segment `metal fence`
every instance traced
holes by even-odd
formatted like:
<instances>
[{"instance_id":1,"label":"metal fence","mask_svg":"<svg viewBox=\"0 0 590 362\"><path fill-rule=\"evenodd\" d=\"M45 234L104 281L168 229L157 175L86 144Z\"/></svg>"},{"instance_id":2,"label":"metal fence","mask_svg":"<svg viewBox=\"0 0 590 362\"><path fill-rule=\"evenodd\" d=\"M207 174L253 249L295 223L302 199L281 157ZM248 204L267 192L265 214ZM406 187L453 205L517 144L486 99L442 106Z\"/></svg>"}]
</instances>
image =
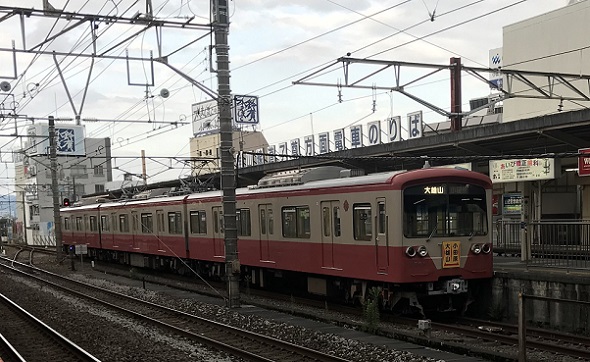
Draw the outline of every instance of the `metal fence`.
<instances>
[{"instance_id":1,"label":"metal fence","mask_svg":"<svg viewBox=\"0 0 590 362\"><path fill-rule=\"evenodd\" d=\"M590 220L572 220L568 221L558 220L546 220L534 221L526 225L519 221L503 219L496 222L493 230L494 252L500 255L511 255L518 256L522 255L521 239L526 236L527 241L530 245L524 259L528 265L535 266L581 269L590 267Z\"/></svg>"}]
</instances>

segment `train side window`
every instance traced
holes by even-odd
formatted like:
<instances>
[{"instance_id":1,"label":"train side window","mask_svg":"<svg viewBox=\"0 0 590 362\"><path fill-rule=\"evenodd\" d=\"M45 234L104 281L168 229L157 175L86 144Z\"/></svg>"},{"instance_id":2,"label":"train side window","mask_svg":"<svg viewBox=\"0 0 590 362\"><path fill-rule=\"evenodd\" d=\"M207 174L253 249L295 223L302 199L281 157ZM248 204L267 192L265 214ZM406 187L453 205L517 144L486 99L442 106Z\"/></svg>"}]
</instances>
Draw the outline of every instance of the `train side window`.
<instances>
[{"instance_id":1,"label":"train side window","mask_svg":"<svg viewBox=\"0 0 590 362\"><path fill-rule=\"evenodd\" d=\"M82 217L76 217L75 222L76 220L76 226L75 224L76 231L80 231L84 230L83 219Z\"/></svg>"},{"instance_id":2,"label":"train side window","mask_svg":"<svg viewBox=\"0 0 590 362\"><path fill-rule=\"evenodd\" d=\"M341 236L341 228L340 211L339 206L334 206L333 208L333 212L334 232L334 236L337 237Z\"/></svg>"},{"instance_id":3,"label":"train side window","mask_svg":"<svg viewBox=\"0 0 590 362\"><path fill-rule=\"evenodd\" d=\"M379 201L378 204L378 217L377 215L378 221L378 229L377 233L380 234L385 234L386 230L386 217L385 202L383 201Z\"/></svg>"},{"instance_id":4,"label":"train side window","mask_svg":"<svg viewBox=\"0 0 590 362\"><path fill-rule=\"evenodd\" d=\"M286 207L282 208L282 215L283 235L284 237L299 238L310 238L311 234L310 214L310 210L308 206L301 206L297 207Z\"/></svg>"},{"instance_id":5,"label":"train side window","mask_svg":"<svg viewBox=\"0 0 590 362\"><path fill-rule=\"evenodd\" d=\"M260 208L260 226L261 234L265 234L267 233L266 228L266 222L267 224L266 217L266 209L262 208Z\"/></svg>"},{"instance_id":6,"label":"train side window","mask_svg":"<svg viewBox=\"0 0 590 362\"><path fill-rule=\"evenodd\" d=\"M119 230L122 232L129 232L129 222L128 217L130 217L126 214L122 214L120 215L119 216Z\"/></svg>"},{"instance_id":7,"label":"train side window","mask_svg":"<svg viewBox=\"0 0 590 362\"><path fill-rule=\"evenodd\" d=\"M158 232L163 233L165 232L165 227L164 214L162 210L158 210L156 211L157 215L157 228Z\"/></svg>"},{"instance_id":8,"label":"train side window","mask_svg":"<svg viewBox=\"0 0 590 362\"><path fill-rule=\"evenodd\" d=\"M191 233L205 234L207 233L206 212L207 211L191 211L190 214L190 227Z\"/></svg>"},{"instance_id":9,"label":"train side window","mask_svg":"<svg viewBox=\"0 0 590 362\"><path fill-rule=\"evenodd\" d=\"M331 221L330 208L328 207L324 207L322 208L323 226L323 235L327 237L331 235Z\"/></svg>"},{"instance_id":10,"label":"train side window","mask_svg":"<svg viewBox=\"0 0 590 362\"><path fill-rule=\"evenodd\" d=\"M142 213L141 216L141 232L144 233L151 234L153 231L153 217L152 213Z\"/></svg>"},{"instance_id":11,"label":"train side window","mask_svg":"<svg viewBox=\"0 0 590 362\"><path fill-rule=\"evenodd\" d=\"M219 227L218 212L216 211L213 212L214 224L214 232L217 233L219 232Z\"/></svg>"},{"instance_id":12,"label":"train side window","mask_svg":"<svg viewBox=\"0 0 590 362\"><path fill-rule=\"evenodd\" d=\"M183 230L182 225L182 221L181 212L169 212L168 215L168 225L169 233L172 234L182 234Z\"/></svg>"},{"instance_id":13,"label":"train side window","mask_svg":"<svg viewBox=\"0 0 590 362\"><path fill-rule=\"evenodd\" d=\"M237 233L240 236L251 236L251 224L250 209L244 208L242 209L236 209Z\"/></svg>"},{"instance_id":14,"label":"train side window","mask_svg":"<svg viewBox=\"0 0 590 362\"><path fill-rule=\"evenodd\" d=\"M109 220L108 216L104 215L101 215L100 225L101 231L109 231L110 229Z\"/></svg>"},{"instance_id":15,"label":"train side window","mask_svg":"<svg viewBox=\"0 0 590 362\"><path fill-rule=\"evenodd\" d=\"M353 204L353 216L354 238L356 240L365 240L370 241L372 238L372 215L371 204L367 203L360 204Z\"/></svg>"},{"instance_id":16,"label":"train side window","mask_svg":"<svg viewBox=\"0 0 590 362\"><path fill-rule=\"evenodd\" d=\"M117 215L113 213L112 215L111 213L111 222L113 229L114 232L117 232L118 230L118 220Z\"/></svg>"},{"instance_id":17,"label":"train side window","mask_svg":"<svg viewBox=\"0 0 590 362\"><path fill-rule=\"evenodd\" d=\"M67 230L71 229L70 228L70 219L67 217L66 216L63 220L64 229Z\"/></svg>"},{"instance_id":18,"label":"train side window","mask_svg":"<svg viewBox=\"0 0 590 362\"><path fill-rule=\"evenodd\" d=\"M89 219L89 225L90 231L98 231L98 224L96 216L90 216Z\"/></svg>"},{"instance_id":19,"label":"train side window","mask_svg":"<svg viewBox=\"0 0 590 362\"><path fill-rule=\"evenodd\" d=\"M219 233L224 231L223 215L222 211L215 210L215 207L213 212L214 226L214 231L215 233Z\"/></svg>"},{"instance_id":20,"label":"train side window","mask_svg":"<svg viewBox=\"0 0 590 362\"><path fill-rule=\"evenodd\" d=\"M274 233L273 218L273 211L272 209L268 209L267 211L268 223L268 234L271 235Z\"/></svg>"},{"instance_id":21,"label":"train side window","mask_svg":"<svg viewBox=\"0 0 590 362\"><path fill-rule=\"evenodd\" d=\"M139 230L139 218L137 214L137 212L133 211L131 214L131 222L132 226L131 230L134 234L135 233Z\"/></svg>"}]
</instances>

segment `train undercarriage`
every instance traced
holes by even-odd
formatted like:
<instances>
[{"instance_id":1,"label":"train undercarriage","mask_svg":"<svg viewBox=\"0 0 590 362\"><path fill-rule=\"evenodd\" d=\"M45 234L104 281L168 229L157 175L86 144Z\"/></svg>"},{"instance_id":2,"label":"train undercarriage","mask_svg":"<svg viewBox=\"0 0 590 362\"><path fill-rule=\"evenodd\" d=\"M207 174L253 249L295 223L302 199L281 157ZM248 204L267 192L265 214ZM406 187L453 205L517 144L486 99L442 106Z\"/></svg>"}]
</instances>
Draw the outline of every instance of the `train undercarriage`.
<instances>
[{"instance_id":1,"label":"train undercarriage","mask_svg":"<svg viewBox=\"0 0 590 362\"><path fill-rule=\"evenodd\" d=\"M379 282L334 277L321 275L311 275L304 273L247 266L241 266L241 287L243 291L250 288L270 290L299 297L314 298L327 301L361 306L369 297L371 290L377 287L380 309L402 314L425 315L431 312L452 312L464 314L474 301L479 303L477 296L485 281L475 281L469 282L460 278L450 278L431 283L403 284L391 284ZM93 259L117 263L140 268L170 272L188 276L197 274L205 279L223 281L225 274L225 264L221 263L130 253L107 250L89 249L89 257Z\"/></svg>"}]
</instances>

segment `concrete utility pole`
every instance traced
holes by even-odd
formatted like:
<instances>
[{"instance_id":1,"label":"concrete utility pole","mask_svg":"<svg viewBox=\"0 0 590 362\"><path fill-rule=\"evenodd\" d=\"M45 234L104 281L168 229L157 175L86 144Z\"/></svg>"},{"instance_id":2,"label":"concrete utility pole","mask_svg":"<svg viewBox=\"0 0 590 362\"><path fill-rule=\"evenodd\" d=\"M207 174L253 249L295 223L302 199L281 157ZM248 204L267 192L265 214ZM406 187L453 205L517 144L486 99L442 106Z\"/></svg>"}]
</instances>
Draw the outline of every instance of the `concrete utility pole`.
<instances>
[{"instance_id":1,"label":"concrete utility pole","mask_svg":"<svg viewBox=\"0 0 590 362\"><path fill-rule=\"evenodd\" d=\"M237 253L236 202L235 181L234 177L233 136L233 131L231 113L231 99L228 38L229 22L227 0L212 0L213 14L218 85L218 102L220 129L221 181L221 185L223 197L225 255L228 296L227 306L233 308L240 307L239 280L240 266Z\"/></svg>"},{"instance_id":2,"label":"concrete utility pole","mask_svg":"<svg viewBox=\"0 0 590 362\"><path fill-rule=\"evenodd\" d=\"M460 131L462 128L462 98L461 75L461 58L452 57L451 59L450 57L451 73L450 79L451 83L451 115L450 119L451 123L451 131Z\"/></svg>"},{"instance_id":3,"label":"concrete utility pole","mask_svg":"<svg viewBox=\"0 0 590 362\"><path fill-rule=\"evenodd\" d=\"M56 137L54 117L49 115L48 119L49 125L48 130L49 134L50 162L52 186L54 220L54 226L56 245L56 253L58 263L62 258L62 234L60 212L60 204L58 188L57 167Z\"/></svg>"}]
</instances>

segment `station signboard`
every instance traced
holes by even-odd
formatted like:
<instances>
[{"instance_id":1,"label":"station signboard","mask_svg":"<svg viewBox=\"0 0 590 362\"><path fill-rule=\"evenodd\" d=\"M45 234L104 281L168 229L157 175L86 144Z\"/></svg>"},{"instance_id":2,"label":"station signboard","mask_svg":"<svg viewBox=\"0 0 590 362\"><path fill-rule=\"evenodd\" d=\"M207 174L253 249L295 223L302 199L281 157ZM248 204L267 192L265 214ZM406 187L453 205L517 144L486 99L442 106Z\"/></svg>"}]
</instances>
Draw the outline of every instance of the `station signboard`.
<instances>
[{"instance_id":1,"label":"station signboard","mask_svg":"<svg viewBox=\"0 0 590 362\"><path fill-rule=\"evenodd\" d=\"M511 194L504 194L502 197L502 215L520 215L522 208L522 194L518 193L513 193Z\"/></svg>"},{"instance_id":2,"label":"station signboard","mask_svg":"<svg viewBox=\"0 0 590 362\"><path fill-rule=\"evenodd\" d=\"M493 183L515 182L541 180L549 180L557 178L556 171L558 168L555 164L555 159L547 158L539 159L535 158L533 159L521 159L493 160L489 161L489 167L490 177Z\"/></svg>"},{"instance_id":3,"label":"station signboard","mask_svg":"<svg viewBox=\"0 0 590 362\"><path fill-rule=\"evenodd\" d=\"M587 156L582 155L578 157L578 175L581 176L590 176L590 148L586 148L582 149L579 149L578 153L583 154L587 154Z\"/></svg>"}]
</instances>

